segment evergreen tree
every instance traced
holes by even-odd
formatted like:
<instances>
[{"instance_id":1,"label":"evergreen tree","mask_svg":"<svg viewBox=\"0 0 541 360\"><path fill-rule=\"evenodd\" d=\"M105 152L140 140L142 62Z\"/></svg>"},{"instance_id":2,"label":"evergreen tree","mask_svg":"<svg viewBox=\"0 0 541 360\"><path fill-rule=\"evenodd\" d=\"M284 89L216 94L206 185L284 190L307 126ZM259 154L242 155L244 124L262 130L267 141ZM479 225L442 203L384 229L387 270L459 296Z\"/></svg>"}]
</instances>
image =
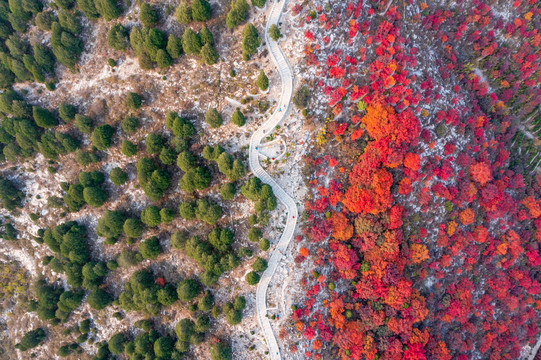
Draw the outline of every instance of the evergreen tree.
<instances>
[{"instance_id":1,"label":"evergreen tree","mask_svg":"<svg viewBox=\"0 0 541 360\"><path fill-rule=\"evenodd\" d=\"M259 274L253 271L250 271L246 276L246 280L249 285L255 285L259 282L260 278Z\"/></svg>"},{"instance_id":2,"label":"evergreen tree","mask_svg":"<svg viewBox=\"0 0 541 360\"><path fill-rule=\"evenodd\" d=\"M158 15L157 11L153 8L153 6L145 2L141 3L140 8L139 18L143 25L150 27L156 25L158 21Z\"/></svg>"},{"instance_id":3,"label":"evergreen tree","mask_svg":"<svg viewBox=\"0 0 541 360\"><path fill-rule=\"evenodd\" d=\"M208 44L213 45L214 43L214 38L212 34L209 29L205 26L203 26L199 32L199 35L202 45Z\"/></svg>"},{"instance_id":4,"label":"evergreen tree","mask_svg":"<svg viewBox=\"0 0 541 360\"><path fill-rule=\"evenodd\" d=\"M127 218L123 225L123 232L130 238L137 238L141 236L143 231L143 226L140 220L135 218Z\"/></svg>"},{"instance_id":5,"label":"evergreen tree","mask_svg":"<svg viewBox=\"0 0 541 360\"><path fill-rule=\"evenodd\" d=\"M230 182L225 184L220 188L220 193L223 199L226 200L231 200L235 197L236 193L236 188L234 184Z\"/></svg>"},{"instance_id":6,"label":"evergreen tree","mask_svg":"<svg viewBox=\"0 0 541 360\"><path fill-rule=\"evenodd\" d=\"M194 32L191 28L187 27L184 32L182 39L182 47L184 52L188 55L197 55L200 53L202 45L198 34Z\"/></svg>"},{"instance_id":7,"label":"evergreen tree","mask_svg":"<svg viewBox=\"0 0 541 360\"><path fill-rule=\"evenodd\" d=\"M86 134L90 134L93 132L94 128L93 122L91 118L87 116L79 115L81 114L76 114L75 117L75 125L78 130L82 133Z\"/></svg>"},{"instance_id":8,"label":"evergreen tree","mask_svg":"<svg viewBox=\"0 0 541 360\"><path fill-rule=\"evenodd\" d=\"M119 167L116 167L111 170L110 175L110 179L116 186L122 185L126 182L128 178L128 174L125 172Z\"/></svg>"},{"instance_id":9,"label":"evergreen tree","mask_svg":"<svg viewBox=\"0 0 541 360\"><path fill-rule=\"evenodd\" d=\"M66 123L70 122L74 119L77 112L77 108L74 106L70 104L66 103L61 103L59 106L58 110L60 118Z\"/></svg>"},{"instance_id":10,"label":"evergreen tree","mask_svg":"<svg viewBox=\"0 0 541 360\"><path fill-rule=\"evenodd\" d=\"M94 0L94 2L96 9L99 13L106 21L110 21L117 18L121 15L123 11L122 7L118 4L116 0Z\"/></svg>"},{"instance_id":11,"label":"evergreen tree","mask_svg":"<svg viewBox=\"0 0 541 360\"><path fill-rule=\"evenodd\" d=\"M139 122L137 118L130 116L128 116L123 119L121 123L121 127L125 133L129 134L133 134L137 131Z\"/></svg>"},{"instance_id":12,"label":"evergreen tree","mask_svg":"<svg viewBox=\"0 0 541 360\"><path fill-rule=\"evenodd\" d=\"M58 12L58 18L60 26L67 31L75 35L79 35L82 30L82 26L77 16L64 9L60 9Z\"/></svg>"},{"instance_id":13,"label":"evergreen tree","mask_svg":"<svg viewBox=\"0 0 541 360\"><path fill-rule=\"evenodd\" d=\"M201 22L207 21L210 17L211 11L210 4L205 0L193 0L191 6L191 10L192 18L194 21Z\"/></svg>"},{"instance_id":14,"label":"evergreen tree","mask_svg":"<svg viewBox=\"0 0 541 360\"><path fill-rule=\"evenodd\" d=\"M127 48L128 43L127 39L128 33L127 29L121 24L115 24L109 29L107 36L107 42L109 46L115 50L123 50Z\"/></svg>"},{"instance_id":15,"label":"evergreen tree","mask_svg":"<svg viewBox=\"0 0 541 360\"><path fill-rule=\"evenodd\" d=\"M134 92L129 92L126 98L126 104L129 108L133 110L137 110L141 107L142 103L142 100L140 95Z\"/></svg>"},{"instance_id":16,"label":"evergreen tree","mask_svg":"<svg viewBox=\"0 0 541 360\"><path fill-rule=\"evenodd\" d=\"M52 113L47 110L37 106L32 106L33 112L33 116L34 120L39 127L46 128L50 128L55 126L59 123L58 122L55 118Z\"/></svg>"},{"instance_id":17,"label":"evergreen tree","mask_svg":"<svg viewBox=\"0 0 541 360\"><path fill-rule=\"evenodd\" d=\"M258 48L261 44L261 40L258 34L257 30L253 24L249 23L244 27L242 34L243 38L242 43L243 56L244 60L249 60L251 56L256 53Z\"/></svg>"},{"instance_id":18,"label":"evergreen tree","mask_svg":"<svg viewBox=\"0 0 541 360\"><path fill-rule=\"evenodd\" d=\"M177 8L175 14L177 21L182 24L187 25L192 22L192 11L191 6L190 6L184 1L182 1Z\"/></svg>"},{"instance_id":19,"label":"evergreen tree","mask_svg":"<svg viewBox=\"0 0 541 360\"><path fill-rule=\"evenodd\" d=\"M137 154L137 146L131 142L127 140L123 140L121 146L121 152L126 156L131 157Z\"/></svg>"},{"instance_id":20,"label":"evergreen tree","mask_svg":"<svg viewBox=\"0 0 541 360\"><path fill-rule=\"evenodd\" d=\"M94 0L77 0L77 4L79 9L80 9L84 16L91 20L96 19L100 17L100 13L98 11L94 2Z\"/></svg>"},{"instance_id":21,"label":"evergreen tree","mask_svg":"<svg viewBox=\"0 0 541 360\"><path fill-rule=\"evenodd\" d=\"M236 108L236 109L232 116L232 122L236 125L240 127L245 125L246 121L246 119L244 115L240 110L240 108Z\"/></svg>"},{"instance_id":22,"label":"evergreen tree","mask_svg":"<svg viewBox=\"0 0 541 360\"><path fill-rule=\"evenodd\" d=\"M177 291L179 299L184 302L188 302L192 300L200 293L201 289L199 284L195 280L191 279L187 279L180 281L177 285Z\"/></svg>"},{"instance_id":23,"label":"evergreen tree","mask_svg":"<svg viewBox=\"0 0 541 360\"><path fill-rule=\"evenodd\" d=\"M42 343L46 336L45 330L41 328L37 328L37 329L27 332L22 338L20 342L16 344L16 348L21 351L25 351L36 347Z\"/></svg>"},{"instance_id":24,"label":"evergreen tree","mask_svg":"<svg viewBox=\"0 0 541 360\"><path fill-rule=\"evenodd\" d=\"M166 49L172 59L177 59L182 53L182 40L173 34L170 34L168 39L168 43L167 44Z\"/></svg>"},{"instance_id":25,"label":"evergreen tree","mask_svg":"<svg viewBox=\"0 0 541 360\"><path fill-rule=\"evenodd\" d=\"M102 289L98 289L92 292L91 292L87 298L87 302L92 308L97 310L101 310L108 306L113 300L113 299L109 293Z\"/></svg>"},{"instance_id":26,"label":"evergreen tree","mask_svg":"<svg viewBox=\"0 0 541 360\"><path fill-rule=\"evenodd\" d=\"M171 66L172 62L172 58L171 57L167 51L163 49L159 49L156 58L157 66L162 69Z\"/></svg>"},{"instance_id":27,"label":"evergreen tree","mask_svg":"<svg viewBox=\"0 0 541 360\"><path fill-rule=\"evenodd\" d=\"M276 24L272 24L269 29L268 32L269 35L272 40L277 41L278 41L281 36L282 38L282 35L277 25Z\"/></svg>"},{"instance_id":28,"label":"evergreen tree","mask_svg":"<svg viewBox=\"0 0 541 360\"><path fill-rule=\"evenodd\" d=\"M200 54L204 62L208 65L213 65L217 63L219 56L214 46L210 44L206 43L201 49Z\"/></svg>"},{"instance_id":29,"label":"evergreen tree","mask_svg":"<svg viewBox=\"0 0 541 360\"><path fill-rule=\"evenodd\" d=\"M263 70L261 70L256 82L256 84L262 92L267 90L269 86L269 82L268 78L265 74Z\"/></svg>"},{"instance_id":30,"label":"evergreen tree","mask_svg":"<svg viewBox=\"0 0 541 360\"><path fill-rule=\"evenodd\" d=\"M205 121L213 128L219 128L223 123L222 117L216 108L209 108L206 113L205 116Z\"/></svg>"},{"instance_id":31,"label":"evergreen tree","mask_svg":"<svg viewBox=\"0 0 541 360\"><path fill-rule=\"evenodd\" d=\"M248 3L244 0L234 0L231 5L231 9L228 13L226 17L226 25L231 29L232 29L245 20L248 13L249 7Z\"/></svg>"},{"instance_id":32,"label":"evergreen tree","mask_svg":"<svg viewBox=\"0 0 541 360\"><path fill-rule=\"evenodd\" d=\"M114 133L114 129L110 125L107 124L96 127L92 133L91 138L92 144L99 150L107 150L111 146L112 142L112 137Z\"/></svg>"},{"instance_id":33,"label":"evergreen tree","mask_svg":"<svg viewBox=\"0 0 541 360\"><path fill-rule=\"evenodd\" d=\"M140 244L139 247L139 251L144 259L154 259L160 254L161 250L161 248L158 240L156 237L152 237L148 239L147 239Z\"/></svg>"}]
</instances>

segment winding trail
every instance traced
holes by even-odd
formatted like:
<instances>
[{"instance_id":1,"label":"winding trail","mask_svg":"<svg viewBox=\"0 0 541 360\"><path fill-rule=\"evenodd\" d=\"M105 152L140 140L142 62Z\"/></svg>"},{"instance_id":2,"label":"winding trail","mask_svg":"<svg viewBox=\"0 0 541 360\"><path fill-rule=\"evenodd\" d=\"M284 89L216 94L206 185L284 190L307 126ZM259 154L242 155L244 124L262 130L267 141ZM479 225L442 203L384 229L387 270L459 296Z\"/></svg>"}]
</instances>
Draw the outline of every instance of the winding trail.
<instances>
[{"instance_id":1,"label":"winding trail","mask_svg":"<svg viewBox=\"0 0 541 360\"><path fill-rule=\"evenodd\" d=\"M273 360L281 359L280 351L278 343L267 315L267 291L271 280L293 236L298 216L298 210L295 202L261 166L259 160L259 153L257 148L265 137L272 133L274 129L284 118L288 110L293 91L293 78L291 69L278 43L268 38L268 30L272 24L277 24L288 0L281 0L273 4L265 29L265 40L273 61L278 69L281 78L282 86L280 99L277 108L267 121L262 124L252 135L249 148L249 166L253 174L271 186L277 199L285 205L287 214L286 226L278 243L268 262L268 267L262 275L256 291L256 307L258 319L268 346L270 355Z\"/></svg>"}]
</instances>

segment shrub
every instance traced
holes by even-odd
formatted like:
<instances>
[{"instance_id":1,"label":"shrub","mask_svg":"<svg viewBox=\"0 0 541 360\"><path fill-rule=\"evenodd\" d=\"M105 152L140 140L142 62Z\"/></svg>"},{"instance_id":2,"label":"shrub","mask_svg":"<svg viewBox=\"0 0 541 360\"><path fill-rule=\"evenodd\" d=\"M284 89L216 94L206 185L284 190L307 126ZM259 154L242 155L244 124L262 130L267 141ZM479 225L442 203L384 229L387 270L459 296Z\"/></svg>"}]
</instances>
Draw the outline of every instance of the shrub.
<instances>
[{"instance_id":1,"label":"shrub","mask_svg":"<svg viewBox=\"0 0 541 360\"><path fill-rule=\"evenodd\" d=\"M122 185L126 182L128 178L128 174L125 172L119 167L116 167L111 170L110 175L110 180L111 180L113 184L118 185L116 186Z\"/></svg>"},{"instance_id":2,"label":"shrub","mask_svg":"<svg viewBox=\"0 0 541 360\"><path fill-rule=\"evenodd\" d=\"M143 2L140 6L139 18L143 25L150 27L156 25L158 21L158 14L156 10L149 4L145 2Z\"/></svg>"},{"instance_id":3,"label":"shrub","mask_svg":"<svg viewBox=\"0 0 541 360\"><path fill-rule=\"evenodd\" d=\"M258 47L261 45L261 40L256 29L253 24L249 23L244 27L242 34L243 39L242 44L243 56L244 60L249 60L250 57L257 52Z\"/></svg>"},{"instance_id":4,"label":"shrub","mask_svg":"<svg viewBox=\"0 0 541 360\"><path fill-rule=\"evenodd\" d=\"M259 88L260 90L265 91L267 90L269 86L269 82L268 78L265 74L263 70L261 70L256 82L256 84Z\"/></svg>"},{"instance_id":5,"label":"shrub","mask_svg":"<svg viewBox=\"0 0 541 360\"><path fill-rule=\"evenodd\" d=\"M128 140L123 140L121 146L121 152L126 156L131 157L137 154L137 146Z\"/></svg>"},{"instance_id":6,"label":"shrub","mask_svg":"<svg viewBox=\"0 0 541 360\"><path fill-rule=\"evenodd\" d=\"M129 108L133 110L137 110L141 107L142 103L142 100L140 95L134 92L129 92L126 98L126 104Z\"/></svg>"},{"instance_id":7,"label":"shrub","mask_svg":"<svg viewBox=\"0 0 541 360\"><path fill-rule=\"evenodd\" d=\"M240 108L236 108L236 109L232 116L232 122L236 125L240 127L245 125L246 121L246 119L244 115L240 110Z\"/></svg>"},{"instance_id":8,"label":"shrub","mask_svg":"<svg viewBox=\"0 0 541 360\"><path fill-rule=\"evenodd\" d=\"M179 4L179 5L176 10L175 15L176 18L178 22L182 24L187 25L192 21L192 11L191 6L190 6L184 1Z\"/></svg>"},{"instance_id":9,"label":"shrub","mask_svg":"<svg viewBox=\"0 0 541 360\"><path fill-rule=\"evenodd\" d=\"M201 48L200 53L201 57L204 62L208 65L213 65L217 63L219 58L219 56L215 48L212 44L206 44Z\"/></svg>"},{"instance_id":10,"label":"shrub","mask_svg":"<svg viewBox=\"0 0 541 360\"><path fill-rule=\"evenodd\" d=\"M161 136L161 135L154 133L149 133L145 139L145 144L147 153L152 154L156 154L160 153L164 145L164 140Z\"/></svg>"},{"instance_id":11,"label":"shrub","mask_svg":"<svg viewBox=\"0 0 541 360\"><path fill-rule=\"evenodd\" d=\"M298 89L292 99L292 101L295 105L297 108L302 109L306 108L310 99L311 95L311 93L307 86L302 86L302 87Z\"/></svg>"},{"instance_id":12,"label":"shrub","mask_svg":"<svg viewBox=\"0 0 541 360\"><path fill-rule=\"evenodd\" d=\"M100 187L85 187L83 193L84 198L86 203L93 207L98 208L102 206L107 200L107 193Z\"/></svg>"},{"instance_id":13,"label":"shrub","mask_svg":"<svg viewBox=\"0 0 541 360\"><path fill-rule=\"evenodd\" d=\"M75 117L77 111L76 107L70 104L66 103L61 103L58 109L59 113L59 117L66 123L68 123L72 121Z\"/></svg>"},{"instance_id":14,"label":"shrub","mask_svg":"<svg viewBox=\"0 0 541 360\"><path fill-rule=\"evenodd\" d=\"M252 265L252 269L257 272L262 272L266 270L267 266L267 261L259 257L258 256Z\"/></svg>"},{"instance_id":15,"label":"shrub","mask_svg":"<svg viewBox=\"0 0 541 360\"><path fill-rule=\"evenodd\" d=\"M58 122L54 117L52 113L47 110L37 106L33 106L32 108L33 112L33 117L35 122L39 127L46 128L50 128L55 126L59 123Z\"/></svg>"},{"instance_id":16,"label":"shrub","mask_svg":"<svg viewBox=\"0 0 541 360\"><path fill-rule=\"evenodd\" d=\"M263 7L265 6L266 2L266 0L252 0L252 5L258 7L262 8Z\"/></svg>"},{"instance_id":17,"label":"shrub","mask_svg":"<svg viewBox=\"0 0 541 360\"><path fill-rule=\"evenodd\" d=\"M85 134L91 134L94 128L92 119L90 117L81 115L76 113L75 118L75 125L79 131Z\"/></svg>"},{"instance_id":18,"label":"shrub","mask_svg":"<svg viewBox=\"0 0 541 360\"><path fill-rule=\"evenodd\" d=\"M154 227L159 225L161 222L161 217L159 208L155 206L149 206L142 211L141 216L141 221L145 224L150 227Z\"/></svg>"},{"instance_id":19,"label":"shrub","mask_svg":"<svg viewBox=\"0 0 541 360\"><path fill-rule=\"evenodd\" d=\"M91 292L87 298L87 302L92 308L97 310L101 310L108 306L113 300L113 299L109 293L108 293L102 289L98 289L92 292Z\"/></svg>"},{"instance_id":20,"label":"shrub","mask_svg":"<svg viewBox=\"0 0 541 360\"><path fill-rule=\"evenodd\" d=\"M188 302L192 300L200 293L201 289L199 284L193 279L186 279L181 281L177 285L177 291L179 299L184 302Z\"/></svg>"},{"instance_id":21,"label":"shrub","mask_svg":"<svg viewBox=\"0 0 541 360\"><path fill-rule=\"evenodd\" d=\"M107 36L107 42L110 47L115 50L126 50L128 43L128 30L121 24L115 24L109 29Z\"/></svg>"},{"instance_id":22,"label":"shrub","mask_svg":"<svg viewBox=\"0 0 541 360\"><path fill-rule=\"evenodd\" d=\"M168 40L167 44L166 49L172 59L177 59L181 55L183 50L182 47L182 40L173 34L170 34Z\"/></svg>"},{"instance_id":23,"label":"shrub","mask_svg":"<svg viewBox=\"0 0 541 360\"><path fill-rule=\"evenodd\" d=\"M213 128L219 128L223 123L222 117L216 108L211 108L209 109L208 109L205 115L205 121Z\"/></svg>"},{"instance_id":24,"label":"shrub","mask_svg":"<svg viewBox=\"0 0 541 360\"><path fill-rule=\"evenodd\" d=\"M92 133L91 138L92 144L99 150L107 150L111 146L112 142L112 137L114 133L114 128L107 124L96 127Z\"/></svg>"},{"instance_id":25,"label":"shrub","mask_svg":"<svg viewBox=\"0 0 541 360\"><path fill-rule=\"evenodd\" d=\"M234 184L230 182L225 184L220 188L220 193L223 199L226 200L231 200L235 197L236 193L236 188Z\"/></svg>"},{"instance_id":26,"label":"shrub","mask_svg":"<svg viewBox=\"0 0 541 360\"><path fill-rule=\"evenodd\" d=\"M139 246L139 251L144 259L154 259L159 255L161 251L161 247L157 238L155 237L151 237L151 238L144 240Z\"/></svg>"},{"instance_id":27,"label":"shrub","mask_svg":"<svg viewBox=\"0 0 541 360\"><path fill-rule=\"evenodd\" d=\"M202 22L206 21L211 18L210 17L211 11L210 4L205 0L193 0L192 2L191 9L191 13L193 21Z\"/></svg>"},{"instance_id":28,"label":"shrub","mask_svg":"<svg viewBox=\"0 0 541 360\"><path fill-rule=\"evenodd\" d=\"M188 220L193 220L195 217L195 207L193 203L186 201L182 201L179 207L179 213L183 219Z\"/></svg>"},{"instance_id":29,"label":"shrub","mask_svg":"<svg viewBox=\"0 0 541 360\"><path fill-rule=\"evenodd\" d=\"M269 29L268 32L270 38L275 41L278 41L279 38L283 36L282 35L277 25L276 24L272 24Z\"/></svg>"},{"instance_id":30,"label":"shrub","mask_svg":"<svg viewBox=\"0 0 541 360\"><path fill-rule=\"evenodd\" d=\"M259 282L260 278L259 274L253 271L250 271L246 276L246 280L249 285L255 285Z\"/></svg>"},{"instance_id":31,"label":"shrub","mask_svg":"<svg viewBox=\"0 0 541 360\"><path fill-rule=\"evenodd\" d=\"M198 34L194 32L191 28L187 27L184 32L182 39L182 48L184 52L188 55L197 55L200 53L202 45Z\"/></svg>"}]
</instances>

